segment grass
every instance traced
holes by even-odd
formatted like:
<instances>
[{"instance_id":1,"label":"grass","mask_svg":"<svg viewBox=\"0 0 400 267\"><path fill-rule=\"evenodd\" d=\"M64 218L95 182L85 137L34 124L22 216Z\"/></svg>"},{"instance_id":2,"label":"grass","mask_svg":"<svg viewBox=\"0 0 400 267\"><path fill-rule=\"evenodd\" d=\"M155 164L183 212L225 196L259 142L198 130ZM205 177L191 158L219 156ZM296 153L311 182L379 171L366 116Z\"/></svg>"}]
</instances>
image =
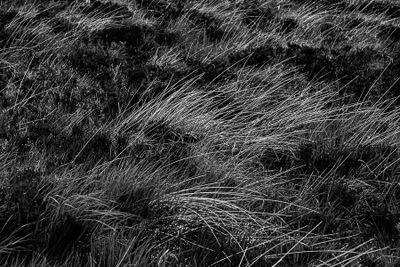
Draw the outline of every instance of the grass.
<instances>
[{"instance_id":1,"label":"grass","mask_svg":"<svg viewBox=\"0 0 400 267\"><path fill-rule=\"evenodd\" d=\"M114 1L74 1L2 1L0 8L0 266L397 266L400 262L398 247L400 240L400 196L399 177L400 114L398 96L400 6L394 1L316 1L306 0L234 1L192 0Z\"/></svg>"}]
</instances>

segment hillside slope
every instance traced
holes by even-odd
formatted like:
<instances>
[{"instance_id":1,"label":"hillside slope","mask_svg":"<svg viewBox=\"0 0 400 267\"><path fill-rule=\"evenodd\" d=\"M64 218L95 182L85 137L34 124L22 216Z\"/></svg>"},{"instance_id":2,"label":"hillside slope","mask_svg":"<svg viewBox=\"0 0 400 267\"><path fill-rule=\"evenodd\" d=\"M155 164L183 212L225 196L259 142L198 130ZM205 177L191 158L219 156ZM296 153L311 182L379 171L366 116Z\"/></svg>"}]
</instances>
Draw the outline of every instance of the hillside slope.
<instances>
[{"instance_id":1,"label":"hillside slope","mask_svg":"<svg viewBox=\"0 0 400 267\"><path fill-rule=\"evenodd\" d=\"M400 4L387 0L273 0L263 1L169 0L47 1L0 1L0 178L0 265L9 266L398 266L400 262L400 168L399 160L400 130L399 90L400 66Z\"/></svg>"}]
</instances>

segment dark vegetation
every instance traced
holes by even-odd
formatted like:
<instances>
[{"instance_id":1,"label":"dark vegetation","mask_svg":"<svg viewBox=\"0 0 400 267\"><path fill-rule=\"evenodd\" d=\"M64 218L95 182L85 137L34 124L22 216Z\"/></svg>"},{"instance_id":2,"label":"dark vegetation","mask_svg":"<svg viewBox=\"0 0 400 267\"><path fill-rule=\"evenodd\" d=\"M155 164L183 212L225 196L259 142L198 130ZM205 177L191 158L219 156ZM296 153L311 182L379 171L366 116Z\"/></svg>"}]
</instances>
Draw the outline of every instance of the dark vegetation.
<instances>
[{"instance_id":1,"label":"dark vegetation","mask_svg":"<svg viewBox=\"0 0 400 267\"><path fill-rule=\"evenodd\" d=\"M201 1L140 0L134 1L93 1L89 4L75 1L2 1L0 9L0 265L8 266L398 266L399 262L400 227L399 140L400 6L393 1L299 1Z\"/></svg>"}]
</instances>

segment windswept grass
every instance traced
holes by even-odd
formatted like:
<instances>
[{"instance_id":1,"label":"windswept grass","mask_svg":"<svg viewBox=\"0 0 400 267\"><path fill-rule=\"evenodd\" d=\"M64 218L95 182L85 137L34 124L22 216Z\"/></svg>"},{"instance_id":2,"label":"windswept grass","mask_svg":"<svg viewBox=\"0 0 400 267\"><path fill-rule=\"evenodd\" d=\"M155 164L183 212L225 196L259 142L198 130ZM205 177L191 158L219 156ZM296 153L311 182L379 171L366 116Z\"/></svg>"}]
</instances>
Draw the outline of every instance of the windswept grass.
<instances>
[{"instance_id":1,"label":"windswept grass","mask_svg":"<svg viewBox=\"0 0 400 267\"><path fill-rule=\"evenodd\" d=\"M298 0L268 1L196 1L184 0L124 1L80 1L2 1L0 8L0 265L11 266L394 266L399 265L400 224L399 149L400 141L400 112L398 104L400 6L394 1L302 1Z\"/></svg>"}]
</instances>

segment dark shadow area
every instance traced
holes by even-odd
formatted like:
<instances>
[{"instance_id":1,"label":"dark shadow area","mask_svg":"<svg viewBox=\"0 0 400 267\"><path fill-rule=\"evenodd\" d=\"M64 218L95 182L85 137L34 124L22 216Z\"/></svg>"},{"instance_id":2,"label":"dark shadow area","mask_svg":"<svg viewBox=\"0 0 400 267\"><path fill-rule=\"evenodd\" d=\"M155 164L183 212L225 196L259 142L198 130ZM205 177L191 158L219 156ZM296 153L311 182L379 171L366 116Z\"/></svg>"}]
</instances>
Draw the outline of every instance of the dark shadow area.
<instances>
[{"instance_id":1,"label":"dark shadow area","mask_svg":"<svg viewBox=\"0 0 400 267\"><path fill-rule=\"evenodd\" d=\"M262 30L271 22L276 19L277 9L273 8L272 6L268 7L262 7L260 2L256 0L251 0L249 1L243 1L238 4L238 9L244 13L243 20L244 23L251 27L255 27Z\"/></svg>"},{"instance_id":2,"label":"dark shadow area","mask_svg":"<svg viewBox=\"0 0 400 267\"><path fill-rule=\"evenodd\" d=\"M365 13L372 14L384 14L390 18L392 19L396 19L400 18L400 8L397 4L391 3L393 4L387 3L383 3L375 1L369 1L367 2L352 6L353 7L358 10Z\"/></svg>"},{"instance_id":3,"label":"dark shadow area","mask_svg":"<svg viewBox=\"0 0 400 267\"><path fill-rule=\"evenodd\" d=\"M6 47L7 45L8 40L11 38L11 33L6 30L5 27L19 14L15 11L12 11L8 12L0 11L0 49Z\"/></svg>"},{"instance_id":4,"label":"dark shadow area","mask_svg":"<svg viewBox=\"0 0 400 267\"><path fill-rule=\"evenodd\" d=\"M388 26L381 26L379 27L380 31L380 33L379 37L384 40L388 39L391 41L395 42L399 42L400 40L400 27L392 26L386 25Z\"/></svg>"},{"instance_id":5,"label":"dark shadow area","mask_svg":"<svg viewBox=\"0 0 400 267\"><path fill-rule=\"evenodd\" d=\"M394 214L388 211L387 207L383 207L375 208L371 210L366 211L362 216L361 220L364 225L363 232L365 240L372 238L374 238L379 246L381 248L385 247L389 247L393 248L398 247L399 242L400 238L399 230L397 229L397 225L400 220L400 214Z\"/></svg>"},{"instance_id":6,"label":"dark shadow area","mask_svg":"<svg viewBox=\"0 0 400 267\"><path fill-rule=\"evenodd\" d=\"M199 12L199 11L194 9L189 11L188 16L189 20L193 22L195 26L200 28L204 30L208 39L212 42L220 41L221 40L229 34L222 28L222 21L215 17L211 14Z\"/></svg>"},{"instance_id":7,"label":"dark shadow area","mask_svg":"<svg viewBox=\"0 0 400 267\"><path fill-rule=\"evenodd\" d=\"M54 33L57 34L63 33L67 33L73 30L75 26L72 24L67 20L63 18L53 18L51 21L51 25Z\"/></svg>"},{"instance_id":8,"label":"dark shadow area","mask_svg":"<svg viewBox=\"0 0 400 267\"><path fill-rule=\"evenodd\" d=\"M47 249L46 252L55 262L60 263L64 262L73 250L79 250L80 253L86 253L90 251L90 234L83 223L73 216L73 215L66 213L53 225L49 231L48 241L46 245ZM80 258L84 260L84 257Z\"/></svg>"},{"instance_id":9,"label":"dark shadow area","mask_svg":"<svg viewBox=\"0 0 400 267\"><path fill-rule=\"evenodd\" d=\"M116 3L108 2L96 1L92 1L91 0L90 5L85 5L81 7L81 12L87 15L94 15L98 16L101 15L112 16L110 15L120 18L118 19L129 17L132 15L127 6L123 5L120 5Z\"/></svg>"},{"instance_id":10,"label":"dark shadow area","mask_svg":"<svg viewBox=\"0 0 400 267\"><path fill-rule=\"evenodd\" d=\"M297 162L296 164L304 166L303 169L306 173L314 173L318 174L327 173L333 170L340 176L348 177L357 174L360 168L366 164L373 169L380 166L378 165L382 162L395 163L398 153L396 147L386 146L367 146L355 148L354 150L348 149L341 149L337 148L325 149L318 148L318 146L314 144L305 144L299 148ZM382 180L384 176L384 173L382 173Z\"/></svg>"},{"instance_id":11,"label":"dark shadow area","mask_svg":"<svg viewBox=\"0 0 400 267\"><path fill-rule=\"evenodd\" d=\"M137 3L139 7L145 10L147 14L158 19L165 20L171 20L176 19L183 14L185 5L187 0L168 1L164 0L138 0Z\"/></svg>"},{"instance_id":12,"label":"dark shadow area","mask_svg":"<svg viewBox=\"0 0 400 267\"><path fill-rule=\"evenodd\" d=\"M281 21L281 29L280 29L283 33L288 34L292 32L298 28L299 26L298 22L295 19L291 18L287 18Z\"/></svg>"},{"instance_id":13,"label":"dark shadow area","mask_svg":"<svg viewBox=\"0 0 400 267\"><path fill-rule=\"evenodd\" d=\"M41 222L42 216L46 209L47 202L45 200L46 191L49 190L50 184L46 184L42 179L41 173L36 172L31 169L20 170L10 174L8 185L0 189L0 203L1 207L0 218L0 242L10 242L10 240L16 241L15 247L11 246L10 249L15 249L19 253L11 254L0 252L0 264L9 257L15 257L23 259L28 264L34 255L34 252L38 252L44 248L45 236L45 230Z\"/></svg>"}]
</instances>

